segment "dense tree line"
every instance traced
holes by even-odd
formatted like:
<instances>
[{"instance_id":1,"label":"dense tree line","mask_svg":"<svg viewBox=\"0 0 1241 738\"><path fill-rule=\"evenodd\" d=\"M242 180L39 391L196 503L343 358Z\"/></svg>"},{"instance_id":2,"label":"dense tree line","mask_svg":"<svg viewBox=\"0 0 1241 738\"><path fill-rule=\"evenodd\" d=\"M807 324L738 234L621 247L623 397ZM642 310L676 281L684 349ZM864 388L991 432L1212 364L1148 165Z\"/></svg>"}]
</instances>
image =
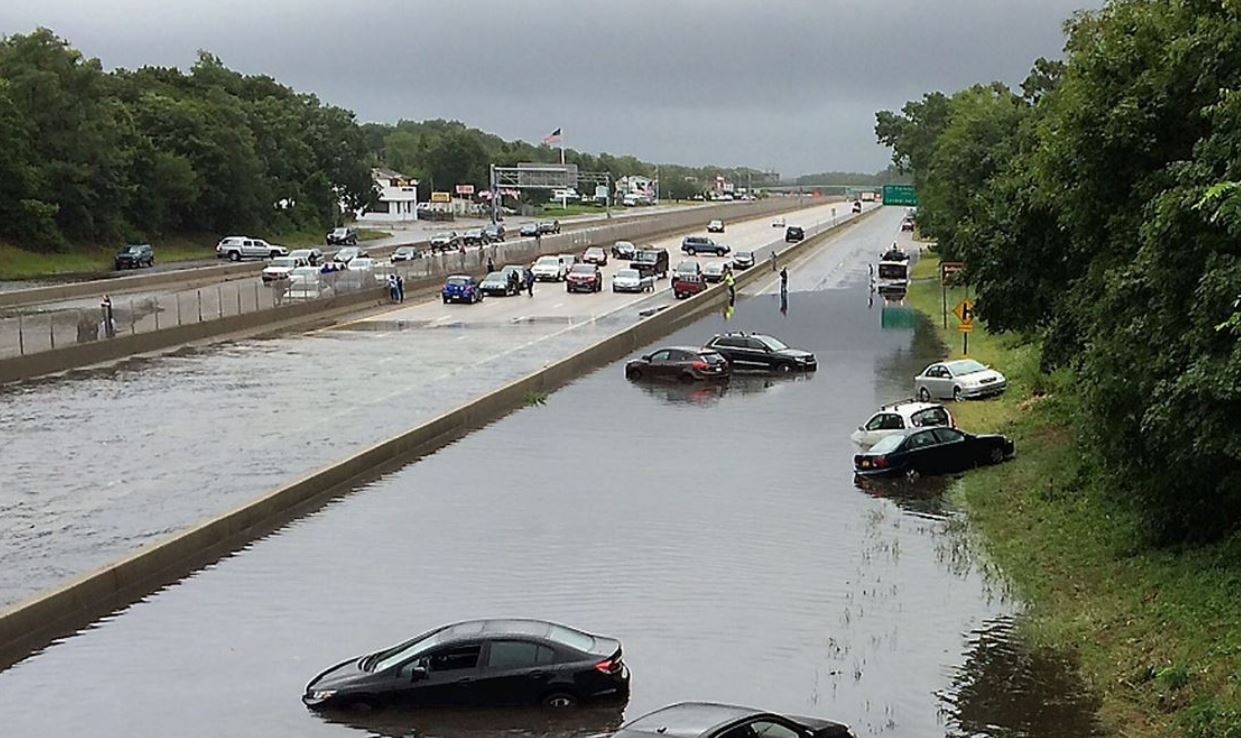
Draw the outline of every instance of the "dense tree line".
<instances>
[{"instance_id":1,"label":"dense tree line","mask_svg":"<svg viewBox=\"0 0 1241 738\"><path fill-rule=\"evenodd\" d=\"M55 248L67 241L101 243L190 229L217 232L256 230L279 231L332 221L340 199L362 201L370 194L370 151L352 112L321 104L314 96L298 93L264 76L245 76L224 67L218 59L204 52L188 73L161 67L105 72L98 60L88 59L47 29L0 40L0 237L28 247Z\"/></svg>"},{"instance_id":2,"label":"dense tree line","mask_svg":"<svg viewBox=\"0 0 1241 738\"><path fill-rule=\"evenodd\" d=\"M422 122L402 121L394 125L370 123L363 126L368 144L381 162L388 167L419 179L423 197L433 190L449 190L457 184L472 184L481 191L489 186L490 165L511 166L526 162L559 163L560 149L519 140L509 141L456 121L431 120ZM768 183L762 171L742 167L694 167L646 162L630 155L616 156L606 153L596 155L566 148L565 161L584 172L609 172L614 182L621 177L636 175L659 179L662 198L685 199L703 192L719 175L741 186L751 180L756 186ZM547 194L530 191L523 196L536 199Z\"/></svg>"},{"instance_id":3,"label":"dense tree line","mask_svg":"<svg viewBox=\"0 0 1241 738\"><path fill-rule=\"evenodd\" d=\"M816 185L841 186L879 186L887 184L907 184L912 182L912 178L905 172L895 165L891 165L876 173L832 171L804 175L797 177L786 184L811 186Z\"/></svg>"},{"instance_id":4,"label":"dense tree line","mask_svg":"<svg viewBox=\"0 0 1241 738\"><path fill-rule=\"evenodd\" d=\"M912 173L920 194L919 225L947 259L964 260L978 295L978 312L993 330L1025 333L1041 340L1046 368L1069 367L1082 396L1080 429L1116 492L1138 500L1158 541L1205 539L1236 530L1241 519L1241 285L1241 12L1233 5L1207 1L1114 0L1098 12L1077 14L1068 23L1065 61L1039 60L1018 91L994 82L947 95L937 92L877 116L876 136L892 148L894 164Z\"/></svg>"}]
</instances>

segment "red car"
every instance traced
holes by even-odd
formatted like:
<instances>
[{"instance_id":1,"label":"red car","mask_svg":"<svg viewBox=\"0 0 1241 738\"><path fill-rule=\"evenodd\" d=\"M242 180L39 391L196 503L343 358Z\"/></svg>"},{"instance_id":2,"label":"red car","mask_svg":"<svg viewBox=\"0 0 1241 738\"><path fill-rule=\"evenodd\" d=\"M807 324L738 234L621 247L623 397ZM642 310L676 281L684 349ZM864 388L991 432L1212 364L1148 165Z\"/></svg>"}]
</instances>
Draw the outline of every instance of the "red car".
<instances>
[{"instance_id":1,"label":"red car","mask_svg":"<svg viewBox=\"0 0 1241 738\"><path fill-rule=\"evenodd\" d=\"M709 286L704 275L700 264L696 261L687 260L681 262L673 273L671 283L676 299L683 299L697 294L706 290Z\"/></svg>"},{"instance_id":2,"label":"red car","mask_svg":"<svg viewBox=\"0 0 1241 738\"><path fill-rule=\"evenodd\" d=\"M607 252L602 247L590 247L584 253L582 257L582 262L589 264L595 264L601 266L606 266L608 262Z\"/></svg>"},{"instance_id":3,"label":"red car","mask_svg":"<svg viewBox=\"0 0 1241 738\"><path fill-rule=\"evenodd\" d=\"M602 290L603 281L601 271L597 265L583 262L575 265L570 269L566 278L566 291L570 293L575 292L598 292Z\"/></svg>"}]
</instances>

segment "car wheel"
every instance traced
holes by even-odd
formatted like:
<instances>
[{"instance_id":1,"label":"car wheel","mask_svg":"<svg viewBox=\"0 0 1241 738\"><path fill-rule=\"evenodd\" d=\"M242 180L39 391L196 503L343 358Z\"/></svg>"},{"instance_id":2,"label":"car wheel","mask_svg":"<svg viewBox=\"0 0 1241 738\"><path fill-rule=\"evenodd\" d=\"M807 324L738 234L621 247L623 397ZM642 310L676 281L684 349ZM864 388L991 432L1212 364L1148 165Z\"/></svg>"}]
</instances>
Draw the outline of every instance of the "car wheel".
<instances>
[{"instance_id":1,"label":"car wheel","mask_svg":"<svg viewBox=\"0 0 1241 738\"><path fill-rule=\"evenodd\" d=\"M233 262L239 262L241 257L239 252L235 251L231 251L228 255L229 260Z\"/></svg>"},{"instance_id":2,"label":"car wheel","mask_svg":"<svg viewBox=\"0 0 1241 738\"><path fill-rule=\"evenodd\" d=\"M955 386L953 390L953 400L959 403L962 399L962 395L960 386Z\"/></svg>"},{"instance_id":3,"label":"car wheel","mask_svg":"<svg viewBox=\"0 0 1241 738\"><path fill-rule=\"evenodd\" d=\"M445 296L443 298L442 296L442 301L445 305L449 303L449 298Z\"/></svg>"},{"instance_id":4,"label":"car wheel","mask_svg":"<svg viewBox=\"0 0 1241 738\"><path fill-rule=\"evenodd\" d=\"M915 468L911 467L905 471L905 476L908 482L916 482L920 477L919 472Z\"/></svg>"},{"instance_id":5,"label":"car wheel","mask_svg":"<svg viewBox=\"0 0 1241 738\"><path fill-rule=\"evenodd\" d=\"M776 371L782 374L786 374L791 372L793 368L791 364L785 363L781 363L776 366Z\"/></svg>"},{"instance_id":6,"label":"car wheel","mask_svg":"<svg viewBox=\"0 0 1241 738\"><path fill-rule=\"evenodd\" d=\"M716 254L718 255L716 256L722 257L724 256L726 252L722 250L717 250Z\"/></svg>"},{"instance_id":7,"label":"car wheel","mask_svg":"<svg viewBox=\"0 0 1241 738\"><path fill-rule=\"evenodd\" d=\"M680 375L679 379L682 383L687 384L691 383L695 381L695 377L689 372L686 372Z\"/></svg>"},{"instance_id":8,"label":"car wheel","mask_svg":"<svg viewBox=\"0 0 1241 738\"><path fill-rule=\"evenodd\" d=\"M1002 448L998 446L996 446L989 451L988 458L989 463L993 465L998 465L1004 461L1004 452Z\"/></svg>"},{"instance_id":9,"label":"car wheel","mask_svg":"<svg viewBox=\"0 0 1241 738\"><path fill-rule=\"evenodd\" d=\"M631 380L637 380L641 379L643 374L641 369L635 367L631 367L626 369L626 377Z\"/></svg>"},{"instance_id":10,"label":"car wheel","mask_svg":"<svg viewBox=\"0 0 1241 738\"><path fill-rule=\"evenodd\" d=\"M922 387L918 389L918 397L920 401L925 402L929 402L931 399L931 395L929 391L926 387Z\"/></svg>"}]
</instances>

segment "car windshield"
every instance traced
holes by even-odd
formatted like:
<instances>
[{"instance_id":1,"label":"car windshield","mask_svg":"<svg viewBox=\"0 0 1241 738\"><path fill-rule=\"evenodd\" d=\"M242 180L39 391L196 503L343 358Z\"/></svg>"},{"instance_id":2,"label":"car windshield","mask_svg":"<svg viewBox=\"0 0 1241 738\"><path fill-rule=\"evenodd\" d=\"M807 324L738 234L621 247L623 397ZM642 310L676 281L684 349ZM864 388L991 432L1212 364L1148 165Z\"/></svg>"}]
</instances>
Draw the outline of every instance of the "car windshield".
<instances>
[{"instance_id":1,"label":"car windshield","mask_svg":"<svg viewBox=\"0 0 1241 738\"><path fill-rule=\"evenodd\" d=\"M907 275L907 269L905 265L901 264L879 264L879 277L886 279L905 279Z\"/></svg>"},{"instance_id":2,"label":"car windshield","mask_svg":"<svg viewBox=\"0 0 1241 738\"><path fill-rule=\"evenodd\" d=\"M906 437L902 435L890 435L883 438L871 447L870 453L875 454L884 454L889 453L897 449Z\"/></svg>"},{"instance_id":3,"label":"car windshield","mask_svg":"<svg viewBox=\"0 0 1241 738\"><path fill-rule=\"evenodd\" d=\"M488 281L505 281L506 277L500 272L491 272L486 275L485 280Z\"/></svg>"},{"instance_id":4,"label":"car windshield","mask_svg":"<svg viewBox=\"0 0 1241 738\"><path fill-rule=\"evenodd\" d=\"M768 336L762 336L758 339L761 341L767 346L774 351L780 351L788 348L787 344L784 343L778 339Z\"/></svg>"},{"instance_id":5,"label":"car windshield","mask_svg":"<svg viewBox=\"0 0 1241 738\"><path fill-rule=\"evenodd\" d=\"M638 279L640 275L637 270L629 269L624 269L616 272L615 278L620 279Z\"/></svg>"},{"instance_id":6,"label":"car windshield","mask_svg":"<svg viewBox=\"0 0 1241 738\"><path fill-rule=\"evenodd\" d=\"M586 250L585 254L591 256L600 256L604 253L601 248L593 247Z\"/></svg>"},{"instance_id":7,"label":"car windshield","mask_svg":"<svg viewBox=\"0 0 1241 738\"><path fill-rule=\"evenodd\" d=\"M677 270L678 272L693 273L697 273L698 269L697 263L691 262L684 262L678 265Z\"/></svg>"},{"instance_id":8,"label":"car windshield","mask_svg":"<svg viewBox=\"0 0 1241 738\"><path fill-rule=\"evenodd\" d=\"M747 259L753 259L753 253L746 251L736 252L736 258Z\"/></svg>"},{"instance_id":9,"label":"car windshield","mask_svg":"<svg viewBox=\"0 0 1241 738\"><path fill-rule=\"evenodd\" d=\"M553 267L559 267L560 261L557 257L551 256L543 256L545 257L540 257L536 263L536 266Z\"/></svg>"},{"instance_id":10,"label":"car windshield","mask_svg":"<svg viewBox=\"0 0 1241 738\"><path fill-rule=\"evenodd\" d=\"M402 247L397 249L396 253L402 255L406 255L412 253L413 249L410 247Z\"/></svg>"},{"instance_id":11,"label":"car windshield","mask_svg":"<svg viewBox=\"0 0 1241 738\"><path fill-rule=\"evenodd\" d=\"M723 273L725 265L721 262L714 262L708 264L704 267L704 271L711 273Z\"/></svg>"},{"instance_id":12,"label":"car windshield","mask_svg":"<svg viewBox=\"0 0 1241 738\"><path fill-rule=\"evenodd\" d=\"M426 637L410 641L371 656L366 660L371 662L369 671L376 672L381 672L391 667L395 666L428 650L438 643L440 639L440 633L438 632Z\"/></svg>"},{"instance_id":13,"label":"car windshield","mask_svg":"<svg viewBox=\"0 0 1241 738\"><path fill-rule=\"evenodd\" d=\"M143 250L141 246L126 246L122 251L122 253L139 253Z\"/></svg>"},{"instance_id":14,"label":"car windshield","mask_svg":"<svg viewBox=\"0 0 1241 738\"><path fill-rule=\"evenodd\" d=\"M657 261L657 252L639 252L635 254L634 260L640 262L649 262L653 263Z\"/></svg>"},{"instance_id":15,"label":"car windshield","mask_svg":"<svg viewBox=\"0 0 1241 738\"><path fill-rule=\"evenodd\" d=\"M615 244L616 249L633 249L634 245L630 242L624 241L620 241Z\"/></svg>"},{"instance_id":16,"label":"car windshield","mask_svg":"<svg viewBox=\"0 0 1241 738\"><path fill-rule=\"evenodd\" d=\"M291 268L296 265L296 259L289 257L280 257L271 260L270 266L275 267Z\"/></svg>"},{"instance_id":17,"label":"car windshield","mask_svg":"<svg viewBox=\"0 0 1241 738\"><path fill-rule=\"evenodd\" d=\"M580 264L572 266L571 273L575 274L592 275L595 273L595 268L591 265Z\"/></svg>"},{"instance_id":18,"label":"car windshield","mask_svg":"<svg viewBox=\"0 0 1241 738\"><path fill-rule=\"evenodd\" d=\"M446 283L449 286L465 286L469 284L469 279L465 277L450 277Z\"/></svg>"},{"instance_id":19,"label":"car windshield","mask_svg":"<svg viewBox=\"0 0 1241 738\"><path fill-rule=\"evenodd\" d=\"M986 366L974 360L963 360L948 365L953 376L962 376L987 370Z\"/></svg>"}]
</instances>

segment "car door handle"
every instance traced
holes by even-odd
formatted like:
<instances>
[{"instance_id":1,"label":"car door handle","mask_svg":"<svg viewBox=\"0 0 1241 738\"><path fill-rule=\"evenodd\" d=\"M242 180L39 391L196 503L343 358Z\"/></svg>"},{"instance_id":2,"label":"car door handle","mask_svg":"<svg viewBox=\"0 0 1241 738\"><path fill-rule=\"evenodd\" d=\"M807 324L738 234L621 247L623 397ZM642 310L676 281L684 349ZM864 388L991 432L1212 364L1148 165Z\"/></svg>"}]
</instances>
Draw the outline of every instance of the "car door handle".
<instances>
[{"instance_id":1,"label":"car door handle","mask_svg":"<svg viewBox=\"0 0 1241 738\"><path fill-rule=\"evenodd\" d=\"M462 685L463 684L468 684L472 683L476 680L471 677L465 677L455 681L454 684Z\"/></svg>"},{"instance_id":2,"label":"car door handle","mask_svg":"<svg viewBox=\"0 0 1241 738\"><path fill-rule=\"evenodd\" d=\"M530 677L535 678L545 678L548 676L548 672L542 671L534 671L529 674Z\"/></svg>"}]
</instances>

